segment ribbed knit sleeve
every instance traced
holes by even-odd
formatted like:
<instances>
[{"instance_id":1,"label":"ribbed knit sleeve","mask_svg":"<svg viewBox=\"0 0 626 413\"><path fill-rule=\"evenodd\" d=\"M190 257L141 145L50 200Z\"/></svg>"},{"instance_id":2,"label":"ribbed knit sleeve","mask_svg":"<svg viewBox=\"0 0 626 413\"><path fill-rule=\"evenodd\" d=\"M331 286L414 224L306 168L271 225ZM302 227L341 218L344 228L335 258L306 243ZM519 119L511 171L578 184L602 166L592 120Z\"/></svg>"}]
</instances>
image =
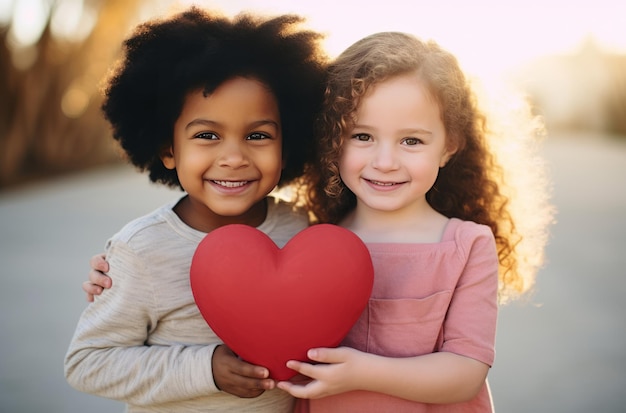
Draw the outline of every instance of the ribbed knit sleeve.
<instances>
[{"instance_id":1,"label":"ribbed knit sleeve","mask_svg":"<svg viewBox=\"0 0 626 413\"><path fill-rule=\"evenodd\" d=\"M173 294L161 295L154 294L161 283L150 282L144 259L127 244L118 240L111 243L106 255L111 268L110 276L113 280L113 288L106 291L87 307L82 316L66 358L66 377L72 386L82 391L139 405L159 404L195 398L218 391L212 378L211 363L212 353L219 342L192 345L185 344L147 345L149 334L157 328L163 315L160 310L171 308L171 303L160 301L165 297L174 297L187 293L184 288L169 291ZM181 338L194 333L184 330L198 328L193 323L181 322L178 326ZM169 268L177 261L172 261L161 268L165 272L177 272L181 269Z\"/></svg>"}]
</instances>

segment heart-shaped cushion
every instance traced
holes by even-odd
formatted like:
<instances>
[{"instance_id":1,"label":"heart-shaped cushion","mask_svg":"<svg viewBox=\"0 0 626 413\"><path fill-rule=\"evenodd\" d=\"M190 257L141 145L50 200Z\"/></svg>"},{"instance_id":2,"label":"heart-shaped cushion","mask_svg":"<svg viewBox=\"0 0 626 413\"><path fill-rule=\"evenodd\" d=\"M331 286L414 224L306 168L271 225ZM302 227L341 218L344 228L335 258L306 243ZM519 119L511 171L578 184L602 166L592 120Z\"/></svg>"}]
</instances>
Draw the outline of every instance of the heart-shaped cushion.
<instances>
[{"instance_id":1,"label":"heart-shaped cushion","mask_svg":"<svg viewBox=\"0 0 626 413\"><path fill-rule=\"evenodd\" d=\"M371 294L373 283L373 268L368 249L355 234L338 226L323 224L311 226L297 234L281 249L264 233L250 226L234 224L221 227L207 234L194 253L190 273L191 285L195 301L205 320L213 330L235 353L248 362L267 367L273 380L286 380L297 374L285 365L289 359L307 361L306 350L315 347L334 347L338 345L356 321L365 307Z\"/></svg>"}]
</instances>

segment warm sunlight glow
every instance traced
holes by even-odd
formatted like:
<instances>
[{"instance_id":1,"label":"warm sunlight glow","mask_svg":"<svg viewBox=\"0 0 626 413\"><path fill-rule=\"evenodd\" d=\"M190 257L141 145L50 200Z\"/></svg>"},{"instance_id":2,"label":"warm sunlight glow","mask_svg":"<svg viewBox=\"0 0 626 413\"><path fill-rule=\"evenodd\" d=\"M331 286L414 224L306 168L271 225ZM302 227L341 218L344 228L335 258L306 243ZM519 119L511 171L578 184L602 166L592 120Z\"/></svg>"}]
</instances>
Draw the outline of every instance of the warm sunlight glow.
<instances>
[{"instance_id":1,"label":"warm sunlight glow","mask_svg":"<svg viewBox=\"0 0 626 413\"><path fill-rule=\"evenodd\" d=\"M89 101L89 97L88 93L84 90L76 87L70 87L62 97L61 108L63 112L67 117L72 118L77 118L81 116L87 108Z\"/></svg>"},{"instance_id":2,"label":"warm sunlight glow","mask_svg":"<svg viewBox=\"0 0 626 413\"><path fill-rule=\"evenodd\" d=\"M183 5L196 4L207 7L215 7L230 15L246 10L269 14L292 12L306 16L310 26L327 34L326 48L332 56L336 55L359 38L378 31L393 30L410 32L424 39L433 39L456 55L464 68L469 72L481 77L497 77L535 58L552 54L563 54L576 52L581 45L590 38L594 39L599 47L608 51L626 53L626 29L623 22L626 11L626 3L607 0L588 1L574 0L567 2L547 2L540 0L531 0L516 3L485 0L468 1L456 0L441 2L425 1L385 0L380 7L366 6L360 1L321 0L296 2L289 0L216 0L194 1L188 0L168 3Z\"/></svg>"},{"instance_id":3,"label":"warm sunlight glow","mask_svg":"<svg viewBox=\"0 0 626 413\"><path fill-rule=\"evenodd\" d=\"M52 14L51 23L51 30L53 35L58 38L65 40L79 42L85 39L89 34L93 28L97 20L97 14L95 10L88 5L84 4L83 0L64 0L57 3L57 6Z\"/></svg>"},{"instance_id":4,"label":"warm sunlight glow","mask_svg":"<svg viewBox=\"0 0 626 413\"><path fill-rule=\"evenodd\" d=\"M12 1L6 0L2 0L4 1L0 1L0 27L3 27L8 25L11 20L12 15L13 3Z\"/></svg>"},{"instance_id":5,"label":"warm sunlight glow","mask_svg":"<svg viewBox=\"0 0 626 413\"><path fill-rule=\"evenodd\" d=\"M27 47L36 43L39 39L45 27L48 15L49 3L42 0L20 0L13 3L13 14L12 21L9 33L10 38L18 47Z\"/></svg>"}]
</instances>

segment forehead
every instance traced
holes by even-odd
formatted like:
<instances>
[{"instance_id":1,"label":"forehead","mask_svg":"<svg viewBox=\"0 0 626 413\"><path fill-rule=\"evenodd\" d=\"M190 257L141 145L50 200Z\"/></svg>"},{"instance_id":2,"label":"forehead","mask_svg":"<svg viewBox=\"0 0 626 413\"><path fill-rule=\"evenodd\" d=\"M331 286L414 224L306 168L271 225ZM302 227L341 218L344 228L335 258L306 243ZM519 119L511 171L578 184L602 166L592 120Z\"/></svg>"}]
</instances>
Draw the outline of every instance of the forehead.
<instances>
[{"instance_id":1,"label":"forehead","mask_svg":"<svg viewBox=\"0 0 626 413\"><path fill-rule=\"evenodd\" d=\"M243 102L251 100L256 102L265 101L269 104L277 104L277 98L269 86L257 78L237 76L232 78L227 79L218 85L213 91L206 93L207 97L211 98L215 100L224 99L239 100Z\"/></svg>"},{"instance_id":2,"label":"forehead","mask_svg":"<svg viewBox=\"0 0 626 413\"><path fill-rule=\"evenodd\" d=\"M384 80L371 86L362 97L358 103L356 117L371 116L391 116L403 114L408 116L427 115L435 115L439 117L440 109L438 104L424 81L416 73L410 73L392 77Z\"/></svg>"},{"instance_id":3,"label":"forehead","mask_svg":"<svg viewBox=\"0 0 626 413\"><path fill-rule=\"evenodd\" d=\"M193 116L199 112L210 113L216 116L227 116L231 118L254 116L268 117L278 121L279 114L278 102L275 96L267 85L256 79L243 77L236 77L224 81L208 94L201 89L193 90L187 94L182 109L181 116Z\"/></svg>"},{"instance_id":4,"label":"forehead","mask_svg":"<svg viewBox=\"0 0 626 413\"><path fill-rule=\"evenodd\" d=\"M427 81L415 71L411 71L393 75L374 82L368 86L363 97L366 98L374 94L392 93L399 94L400 91L405 90L412 92L418 91L430 99L434 97L430 89Z\"/></svg>"}]
</instances>

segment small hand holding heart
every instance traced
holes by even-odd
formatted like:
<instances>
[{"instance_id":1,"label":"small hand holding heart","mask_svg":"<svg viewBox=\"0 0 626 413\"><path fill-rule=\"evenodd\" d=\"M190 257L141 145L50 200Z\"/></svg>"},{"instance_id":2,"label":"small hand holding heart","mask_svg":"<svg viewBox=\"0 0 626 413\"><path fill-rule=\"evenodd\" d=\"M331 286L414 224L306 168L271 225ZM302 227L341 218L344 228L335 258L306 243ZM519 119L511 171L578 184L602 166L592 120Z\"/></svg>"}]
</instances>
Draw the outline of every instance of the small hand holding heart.
<instances>
[{"instance_id":1,"label":"small hand holding heart","mask_svg":"<svg viewBox=\"0 0 626 413\"><path fill-rule=\"evenodd\" d=\"M190 279L194 297L201 314L212 329L235 353L248 362L268 368L272 379L287 380L297 373L285 366L288 360L308 361L306 351L315 347L334 347L338 345L356 321L367 304L373 285L373 268L368 249L355 234L338 226L323 224L314 225L298 233L281 249L264 233L250 226L235 224L218 228L207 235L198 246L192 261Z\"/></svg>"}]
</instances>

